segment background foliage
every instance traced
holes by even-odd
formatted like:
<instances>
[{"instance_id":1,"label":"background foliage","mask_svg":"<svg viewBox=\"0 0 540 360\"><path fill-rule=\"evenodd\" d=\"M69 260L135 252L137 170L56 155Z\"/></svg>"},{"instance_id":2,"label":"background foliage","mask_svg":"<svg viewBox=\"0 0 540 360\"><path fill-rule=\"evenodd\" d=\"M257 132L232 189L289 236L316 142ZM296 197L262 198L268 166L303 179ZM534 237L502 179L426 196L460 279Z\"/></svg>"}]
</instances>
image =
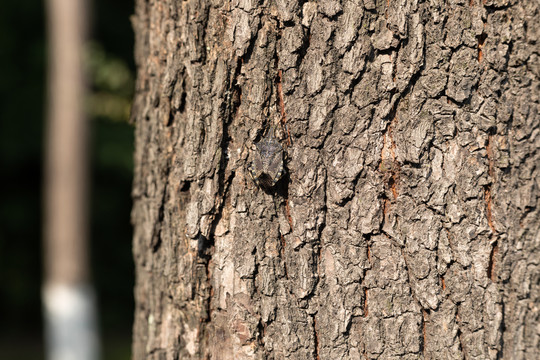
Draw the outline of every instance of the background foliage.
<instances>
[{"instance_id":1,"label":"background foliage","mask_svg":"<svg viewBox=\"0 0 540 360\"><path fill-rule=\"evenodd\" d=\"M43 349L40 292L42 276L42 241L41 237L43 134L45 116L47 43L46 39L44 2L36 0L21 0L16 2L4 2L0 17L0 67L2 74L0 85L0 169L3 184L0 188L0 351L3 359L41 359ZM129 0L114 1L94 0L92 12L87 15L92 19L92 38L87 47L86 64L92 91L87 100L89 118L91 122L91 235L93 279L97 289L102 334L104 359L129 359L133 305L133 266L131 258L131 228L130 224L133 130L128 120L133 90L133 36L129 18L133 11L133 2Z\"/></svg>"}]
</instances>

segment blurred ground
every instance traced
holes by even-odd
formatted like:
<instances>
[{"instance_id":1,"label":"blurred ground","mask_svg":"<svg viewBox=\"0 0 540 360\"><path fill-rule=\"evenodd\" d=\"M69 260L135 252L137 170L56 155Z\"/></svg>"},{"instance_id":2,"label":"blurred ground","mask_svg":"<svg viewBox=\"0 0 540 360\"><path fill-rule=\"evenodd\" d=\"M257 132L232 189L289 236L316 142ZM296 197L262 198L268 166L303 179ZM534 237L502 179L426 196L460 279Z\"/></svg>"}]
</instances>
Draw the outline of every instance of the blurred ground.
<instances>
[{"instance_id":1,"label":"blurred ground","mask_svg":"<svg viewBox=\"0 0 540 360\"><path fill-rule=\"evenodd\" d=\"M43 359L42 318L41 312L42 248L41 230L43 141L46 68L46 41L44 3L39 0L21 0L5 3L0 14L0 68L2 72L0 83L0 173L2 178L0 195L0 357L7 360ZM86 55L92 93L87 100L92 132L91 139L91 216L92 276L97 289L104 360L129 359L133 308L133 266L131 256L131 228L130 224L133 133L132 126L127 123L133 87L133 37L129 17L133 11L133 0L106 1L101 0L93 2L91 41Z\"/></svg>"}]
</instances>

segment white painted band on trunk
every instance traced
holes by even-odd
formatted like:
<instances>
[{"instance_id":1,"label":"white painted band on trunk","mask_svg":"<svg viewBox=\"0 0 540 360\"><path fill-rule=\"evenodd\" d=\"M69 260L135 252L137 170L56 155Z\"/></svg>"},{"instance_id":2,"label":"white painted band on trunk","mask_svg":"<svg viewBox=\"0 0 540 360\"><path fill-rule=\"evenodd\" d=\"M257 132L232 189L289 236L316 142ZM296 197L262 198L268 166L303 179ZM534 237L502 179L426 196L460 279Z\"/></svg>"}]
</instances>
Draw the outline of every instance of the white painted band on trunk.
<instances>
[{"instance_id":1,"label":"white painted band on trunk","mask_svg":"<svg viewBox=\"0 0 540 360\"><path fill-rule=\"evenodd\" d=\"M97 360L99 355L99 342L97 329L95 292L91 286L87 284L72 285L66 284L48 284L43 287L42 297L44 309L45 335L47 350L47 359L52 360Z\"/></svg>"}]
</instances>

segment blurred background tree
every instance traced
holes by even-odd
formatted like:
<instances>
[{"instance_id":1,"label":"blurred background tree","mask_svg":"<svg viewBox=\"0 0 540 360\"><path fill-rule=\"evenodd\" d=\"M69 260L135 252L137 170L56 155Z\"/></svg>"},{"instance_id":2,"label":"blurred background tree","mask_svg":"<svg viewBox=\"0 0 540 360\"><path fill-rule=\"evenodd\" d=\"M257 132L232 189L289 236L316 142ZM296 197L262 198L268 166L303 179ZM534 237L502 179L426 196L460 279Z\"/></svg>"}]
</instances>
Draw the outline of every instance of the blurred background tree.
<instances>
[{"instance_id":1,"label":"blurred background tree","mask_svg":"<svg viewBox=\"0 0 540 360\"><path fill-rule=\"evenodd\" d=\"M0 13L0 66L3 71L0 89L0 166L4 185L0 189L0 353L3 359L43 359L43 348L40 293L42 276L42 174L46 63L47 46L43 2L35 0L23 0L13 3L7 2ZM129 359L133 308L133 275L131 249L131 228L130 224L133 132L128 120L133 88L133 36L129 18L134 8L131 0L114 1L94 0L92 13L88 14L91 24L91 38L85 56L92 93L86 101L91 129L91 220L91 238L92 277L97 290L104 359Z\"/></svg>"}]
</instances>

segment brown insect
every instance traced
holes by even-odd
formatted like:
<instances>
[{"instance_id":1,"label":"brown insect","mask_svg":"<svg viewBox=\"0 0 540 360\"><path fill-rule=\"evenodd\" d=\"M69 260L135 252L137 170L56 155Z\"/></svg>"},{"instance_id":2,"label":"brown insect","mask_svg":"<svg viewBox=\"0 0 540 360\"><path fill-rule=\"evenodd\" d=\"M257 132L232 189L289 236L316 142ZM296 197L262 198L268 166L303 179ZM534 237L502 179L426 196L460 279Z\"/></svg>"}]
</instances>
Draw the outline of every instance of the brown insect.
<instances>
[{"instance_id":1,"label":"brown insect","mask_svg":"<svg viewBox=\"0 0 540 360\"><path fill-rule=\"evenodd\" d=\"M266 135L262 140L255 144L255 150L251 153L252 160L248 167L248 169L253 180L258 186L267 190L273 187L281 178L285 172L283 160L283 148L279 142L275 137L273 127L267 131Z\"/></svg>"}]
</instances>

